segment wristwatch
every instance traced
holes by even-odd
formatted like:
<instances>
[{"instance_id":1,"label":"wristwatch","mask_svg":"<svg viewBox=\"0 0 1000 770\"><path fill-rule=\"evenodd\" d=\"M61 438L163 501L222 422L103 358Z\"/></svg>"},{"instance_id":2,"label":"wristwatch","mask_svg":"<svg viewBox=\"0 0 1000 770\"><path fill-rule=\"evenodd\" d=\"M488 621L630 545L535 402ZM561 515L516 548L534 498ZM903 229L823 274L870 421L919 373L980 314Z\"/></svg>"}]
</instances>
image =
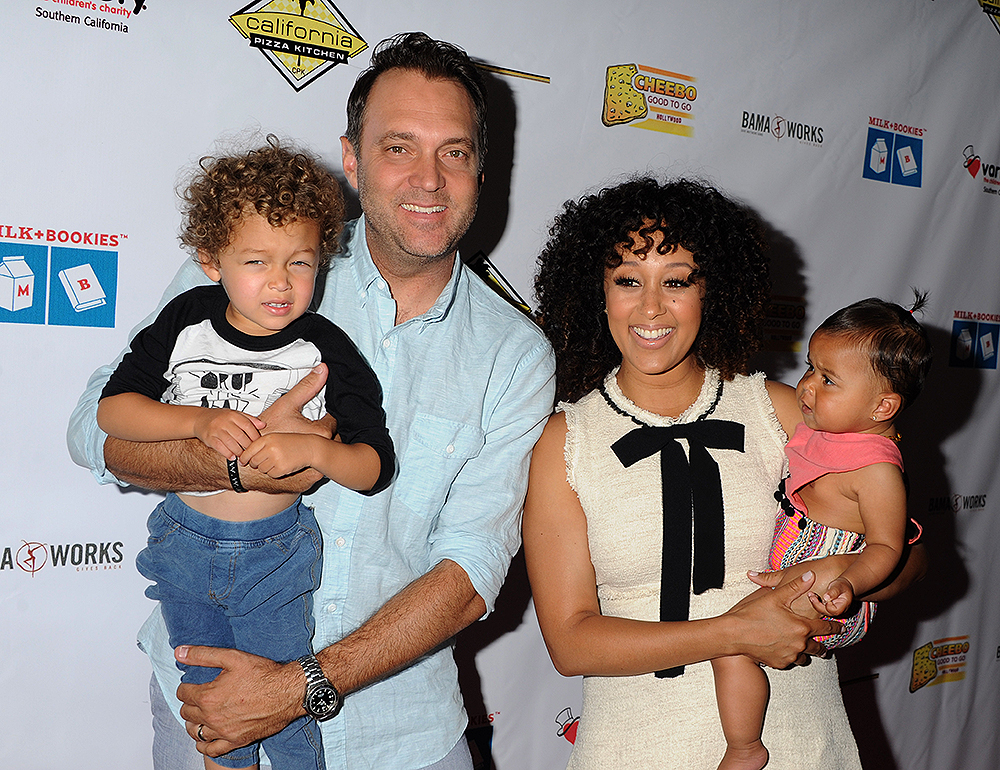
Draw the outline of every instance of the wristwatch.
<instances>
[{"instance_id":1,"label":"wristwatch","mask_svg":"<svg viewBox=\"0 0 1000 770\"><path fill-rule=\"evenodd\" d=\"M303 703L303 707L308 715L319 721L324 721L333 717L338 713L341 703L341 697L336 689L325 676L317 659L312 653L297 659L306 676L306 689Z\"/></svg>"}]
</instances>

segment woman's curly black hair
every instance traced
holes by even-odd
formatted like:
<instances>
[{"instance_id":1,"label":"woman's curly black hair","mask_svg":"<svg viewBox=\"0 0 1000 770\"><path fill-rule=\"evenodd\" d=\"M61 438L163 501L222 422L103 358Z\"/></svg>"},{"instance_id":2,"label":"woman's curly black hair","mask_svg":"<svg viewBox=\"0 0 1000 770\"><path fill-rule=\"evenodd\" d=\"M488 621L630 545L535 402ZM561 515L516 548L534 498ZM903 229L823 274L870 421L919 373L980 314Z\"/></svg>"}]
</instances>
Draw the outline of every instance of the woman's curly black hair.
<instances>
[{"instance_id":1,"label":"woman's curly black hair","mask_svg":"<svg viewBox=\"0 0 1000 770\"><path fill-rule=\"evenodd\" d=\"M539 305L540 322L557 355L557 399L573 402L595 388L622 359L610 333L604 311L604 272L622 263L618 249L631 247L634 232L645 245L633 252L644 256L653 245L652 233L659 231L664 236L658 250L667 254L679 245L691 253L698 267L696 277L703 287L702 320L693 348L698 364L718 369L724 380L747 372L749 359L760 346L764 313L770 290L768 264L760 222L751 211L709 186L686 178L663 182L651 177L638 177L567 203L550 228L549 239L540 256L534 286Z\"/></svg>"},{"instance_id":2,"label":"woman's curly black hair","mask_svg":"<svg viewBox=\"0 0 1000 770\"><path fill-rule=\"evenodd\" d=\"M273 227L282 227L296 220L316 220L320 231L320 268L338 251L345 210L343 195L337 179L314 157L304 151L284 146L275 135L267 135L265 146L237 155L201 158L195 176L181 193L183 221L180 237L182 244L190 249L197 261L199 249L214 260L230 243L234 229L248 213L256 212Z\"/></svg>"}]
</instances>

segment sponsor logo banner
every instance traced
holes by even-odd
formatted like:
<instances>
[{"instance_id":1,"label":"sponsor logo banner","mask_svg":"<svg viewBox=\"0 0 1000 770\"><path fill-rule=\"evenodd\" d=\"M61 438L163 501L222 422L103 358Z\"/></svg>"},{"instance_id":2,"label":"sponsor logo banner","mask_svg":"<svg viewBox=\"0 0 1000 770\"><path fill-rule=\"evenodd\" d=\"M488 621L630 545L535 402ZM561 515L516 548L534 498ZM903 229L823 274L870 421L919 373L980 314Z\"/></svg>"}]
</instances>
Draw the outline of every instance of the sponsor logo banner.
<instances>
[{"instance_id":1,"label":"sponsor logo banner","mask_svg":"<svg viewBox=\"0 0 1000 770\"><path fill-rule=\"evenodd\" d=\"M76 572L89 572L120 569L123 561L123 542L117 541L63 544L48 544L32 541L21 541L20 545L0 548L0 576L7 570L26 573L33 576L44 569L67 568Z\"/></svg>"},{"instance_id":2,"label":"sponsor logo banner","mask_svg":"<svg viewBox=\"0 0 1000 770\"><path fill-rule=\"evenodd\" d=\"M965 665L970 646L968 635L937 640L930 642L916 649L913 653L909 691L913 693L926 686L963 680L965 676Z\"/></svg>"},{"instance_id":3,"label":"sponsor logo banner","mask_svg":"<svg viewBox=\"0 0 1000 770\"><path fill-rule=\"evenodd\" d=\"M1000 195L1000 163L991 163L983 162L982 158L976 153L973 145L969 144L962 151L964 168L974 180L983 182L983 193L994 195Z\"/></svg>"},{"instance_id":4,"label":"sponsor logo banner","mask_svg":"<svg viewBox=\"0 0 1000 770\"><path fill-rule=\"evenodd\" d=\"M924 129L893 122L880 118L870 117L864 157L863 178L916 188L922 187L923 157L923 141Z\"/></svg>"},{"instance_id":5,"label":"sponsor logo banner","mask_svg":"<svg viewBox=\"0 0 1000 770\"><path fill-rule=\"evenodd\" d=\"M120 234L49 229L0 224L0 238L12 240L0 240L0 323L41 324L68 326L113 328L115 323L118 269L118 252L100 249L92 246L115 247L128 236Z\"/></svg>"},{"instance_id":6,"label":"sponsor logo banner","mask_svg":"<svg viewBox=\"0 0 1000 770\"><path fill-rule=\"evenodd\" d=\"M779 141L784 138L791 138L802 144L817 146L822 145L824 138L824 127L786 118L779 114L771 115L746 111L742 111L741 132L761 136L769 136Z\"/></svg>"},{"instance_id":7,"label":"sponsor logo banner","mask_svg":"<svg viewBox=\"0 0 1000 770\"><path fill-rule=\"evenodd\" d=\"M608 66L606 74L602 121L608 127L631 124L635 127L689 137L694 135L694 105L698 97L695 77L639 64L630 63Z\"/></svg>"},{"instance_id":8,"label":"sponsor logo banner","mask_svg":"<svg viewBox=\"0 0 1000 770\"><path fill-rule=\"evenodd\" d=\"M261 52L296 91L300 91L337 65L346 62L366 49L368 45L337 7L328 0L255 0L232 15L229 20L251 46Z\"/></svg>"},{"instance_id":9,"label":"sponsor logo banner","mask_svg":"<svg viewBox=\"0 0 1000 770\"><path fill-rule=\"evenodd\" d=\"M997 348L1000 331L1000 314L979 312L961 311L955 310L954 315L951 346L949 353L949 366L963 368L990 369L997 370Z\"/></svg>"}]
</instances>

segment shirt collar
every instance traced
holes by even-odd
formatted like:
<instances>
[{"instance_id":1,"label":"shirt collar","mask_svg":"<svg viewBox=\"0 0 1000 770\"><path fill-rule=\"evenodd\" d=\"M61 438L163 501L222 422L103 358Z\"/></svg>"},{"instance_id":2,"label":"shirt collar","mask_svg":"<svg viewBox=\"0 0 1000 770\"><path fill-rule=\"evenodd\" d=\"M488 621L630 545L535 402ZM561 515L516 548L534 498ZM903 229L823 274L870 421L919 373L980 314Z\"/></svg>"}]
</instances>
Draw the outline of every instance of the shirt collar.
<instances>
[{"instance_id":1,"label":"shirt collar","mask_svg":"<svg viewBox=\"0 0 1000 770\"><path fill-rule=\"evenodd\" d=\"M359 219L345 225L344 239L345 251L350 257L350 266L364 306L371 291L383 291L388 297L389 293L388 287L374 263L368 248L365 233L365 218L363 214ZM446 318L456 299L460 283L467 279L460 255L456 254L451 276L448 282L430 309L414 320L421 323L436 323ZM381 280L385 288L381 289L372 285Z\"/></svg>"}]
</instances>

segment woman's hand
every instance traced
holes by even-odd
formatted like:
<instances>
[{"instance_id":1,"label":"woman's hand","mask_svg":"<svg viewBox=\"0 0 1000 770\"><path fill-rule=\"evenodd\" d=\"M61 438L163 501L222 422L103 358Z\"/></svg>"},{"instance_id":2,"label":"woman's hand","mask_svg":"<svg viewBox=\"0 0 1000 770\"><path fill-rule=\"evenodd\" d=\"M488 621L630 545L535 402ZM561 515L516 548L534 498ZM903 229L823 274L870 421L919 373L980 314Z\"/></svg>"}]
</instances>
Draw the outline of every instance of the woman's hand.
<instances>
[{"instance_id":1,"label":"woman's hand","mask_svg":"<svg viewBox=\"0 0 1000 770\"><path fill-rule=\"evenodd\" d=\"M730 632L735 649L731 654L745 655L759 663L775 668L785 668L791 665L806 663L808 656L820 656L826 654L826 648L813 637L840 633L842 626L838 622L800 615L792 608L797 600L810 594L816 578L812 571L806 570L773 590L764 587L744 598L722 617L737 621L738 625Z\"/></svg>"}]
</instances>

